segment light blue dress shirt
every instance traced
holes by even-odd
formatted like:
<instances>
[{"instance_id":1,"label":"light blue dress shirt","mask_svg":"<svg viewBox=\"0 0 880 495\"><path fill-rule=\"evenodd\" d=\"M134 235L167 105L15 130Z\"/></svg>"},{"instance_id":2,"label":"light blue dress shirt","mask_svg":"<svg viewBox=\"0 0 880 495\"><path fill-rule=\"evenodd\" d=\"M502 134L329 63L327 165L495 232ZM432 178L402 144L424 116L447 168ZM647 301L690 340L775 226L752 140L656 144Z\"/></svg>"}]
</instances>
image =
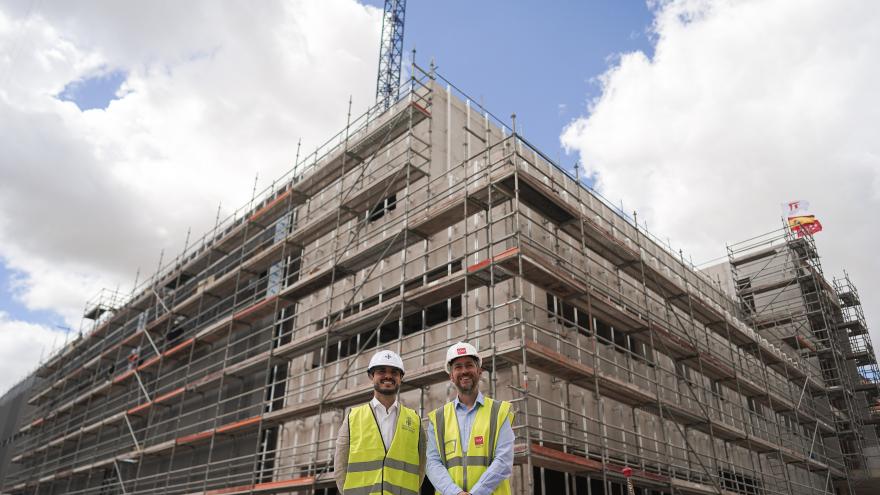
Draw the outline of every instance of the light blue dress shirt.
<instances>
[{"instance_id":1,"label":"light blue dress shirt","mask_svg":"<svg viewBox=\"0 0 880 495\"><path fill-rule=\"evenodd\" d=\"M507 417L502 424L496 445L495 456L491 464L470 491L471 495L490 495L504 479L509 478L512 472L514 436L510 422ZM452 479L442 461L436 445L435 434L433 426L429 421L427 428L427 460L426 473L435 489L442 495L456 495L463 491ZM459 441L463 451L466 454L472 426L476 416L477 409L484 406L484 396L479 392L475 404L470 410L456 398L453 402L455 406L455 411L461 437Z\"/></svg>"}]
</instances>

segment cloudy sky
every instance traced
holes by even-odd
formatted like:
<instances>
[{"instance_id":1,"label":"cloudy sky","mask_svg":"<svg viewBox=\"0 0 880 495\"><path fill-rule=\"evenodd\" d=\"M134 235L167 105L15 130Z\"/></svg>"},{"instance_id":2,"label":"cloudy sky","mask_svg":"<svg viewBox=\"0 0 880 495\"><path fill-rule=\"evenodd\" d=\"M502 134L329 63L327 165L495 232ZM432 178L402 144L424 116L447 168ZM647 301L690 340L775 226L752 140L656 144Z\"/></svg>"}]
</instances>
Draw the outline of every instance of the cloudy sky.
<instances>
[{"instance_id":1,"label":"cloudy sky","mask_svg":"<svg viewBox=\"0 0 880 495\"><path fill-rule=\"evenodd\" d=\"M190 230L190 243L213 227L218 211L224 217L248 202L254 190L268 187L292 166L299 139L306 153L342 128L350 96L356 114L373 101L380 25L379 1L330 0L258 2L189 2L184 10L175 2L0 0L0 393L79 327L83 306L103 288L130 290L138 272L142 280L181 250ZM765 1L560 2L536 15L533 2L409 1L405 49L416 48L418 61L434 58L443 74L502 116L515 112L528 137L567 167L580 159L604 195L637 211L654 232L701 261L725 255L725 245L779 226L779 204L790 199L809 199L826 229L816 237L827 275L847 268L861 291L870 322L880 321L880 261L871 254L880 239L870 221L880 205L880 99L875 88L880 87L880 11L867 1Z\"/></svg>"}]
</instances>

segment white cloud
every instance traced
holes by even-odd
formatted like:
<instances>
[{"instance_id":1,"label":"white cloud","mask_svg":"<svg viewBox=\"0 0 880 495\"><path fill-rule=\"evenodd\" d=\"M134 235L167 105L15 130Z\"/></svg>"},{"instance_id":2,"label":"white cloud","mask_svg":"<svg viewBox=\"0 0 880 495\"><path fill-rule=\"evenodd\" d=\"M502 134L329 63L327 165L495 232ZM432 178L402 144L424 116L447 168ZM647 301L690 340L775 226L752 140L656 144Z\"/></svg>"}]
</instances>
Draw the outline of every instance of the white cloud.
<instances>
[{"instance_id":1,"label":"white cloud","mask_svg":"<svg viewBox=\"0 0 880 495\"><path fill-rule=\"evenodd\" d=\"M589 114L572 122L560 138L568 149L578 152L588 171L596 175L598 189L611 198L622 198L628 209L636 209L654 232L674 239L699 261L725 255L725 243L738 241L780 227L780 202L807 198L826 229L816 237L826 275L838 275L846 267L860 290L875 343L880 341L880 259L876 254L880 239L873 217L880 208L880 141L877 137L880 118L880 29L880 10L870 2L683 0L657 3L654 36L656 47L653 59L640 52L623 54L615 65L601 77L602 92L590 105Z\"/></svg>"},{"instance_id":2,"label":"white cloud","mask_svg":"<svg viewBox=\"0 0 880 495\"><path fill-rule=\"evenodd\" d=\"M93 2L87 10L66 2L29 4L12 2L0 6L0 202L0 261L20 274L15 281L15 297L28 308L58 311L76 329L86 299L103 287L129 289L139 268L142 280L153 273L163 248L166 262L181 251L188 227L193 229L191 243L213 226L219 202L225 216L249 201L256 173L262 190L292 167L299 138L305 154L342 128L351 95L355 114L372 103L381 19L379 10L347 0L228 2L221 8L206 0L180 7L179 2ZM81 112L75 104L55 98L68 83L112 71L123 71L128 77L107 109Z\"/></svg>"},{"instance_id":3,"label":"white cloud","mask_svg":"<svg viewBox=\"0 0 880 495\"><path fill-rule=\"evenodd\" d=\"M64 344L66 336L65 332L55 331L47 327L13 319L0 310L0 396L4 393L18 381L23 378L35 368L40 358L48 356L53 349L58 348Z\"/></svg>"}]
</instances>

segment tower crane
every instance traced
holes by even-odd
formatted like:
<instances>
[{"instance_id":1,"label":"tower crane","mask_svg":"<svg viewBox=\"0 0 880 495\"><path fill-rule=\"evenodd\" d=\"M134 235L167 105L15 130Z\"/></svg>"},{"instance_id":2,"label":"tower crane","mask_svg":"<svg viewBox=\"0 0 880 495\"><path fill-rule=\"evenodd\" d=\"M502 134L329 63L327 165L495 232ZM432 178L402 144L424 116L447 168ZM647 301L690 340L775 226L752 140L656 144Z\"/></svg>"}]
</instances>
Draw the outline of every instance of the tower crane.
<instances>
[{"instance_id":1,"label":"tower crane","mask_svg":"<svg viewBox=\"0 0 880 495\"><path fill-rule=\"evenodd\" d=\"M382 27L380 53L379 59L376 98L377 103L381 103L384 109L388 109L397 99L399 95L403 45L405 8L406 0L385 0Z\"/></svg>"}]
</instances>

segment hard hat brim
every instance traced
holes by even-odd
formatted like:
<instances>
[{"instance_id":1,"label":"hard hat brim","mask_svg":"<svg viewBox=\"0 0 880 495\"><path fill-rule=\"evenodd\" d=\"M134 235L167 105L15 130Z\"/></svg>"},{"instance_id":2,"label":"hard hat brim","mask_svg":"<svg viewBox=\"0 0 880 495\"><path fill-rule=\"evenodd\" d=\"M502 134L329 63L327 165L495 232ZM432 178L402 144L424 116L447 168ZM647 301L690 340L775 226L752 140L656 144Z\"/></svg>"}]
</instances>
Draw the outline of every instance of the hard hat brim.
<instances>
[{"instance_id":1,"label":"hard hat brim","mask_svg":"<svg viewBox=\"0 0 880 495\"><path fill-rule=\"evenodd\" d=\"M387 367L396 369L400 372L401 376L405 376L405 371L402 369L396 366L384 364L380 365L378 365L368 368L367 371L368 374L371 374L375 368L382 366L383 367Z\"/></svg>"},{"instance_id":2,"label":"hard hat brim","mask_svg":"<svg viewBox=\"0 0 880 495\"><path fill-rule=\"evenodd\" d=\"M469 354L457 356L446 363L446 368L447 374L451 374L451 363L457 359L463 358L465 357L469 357L475 360L478 368L482 368L482 360L479 355Z\"/></svg>"}]
</instances>

